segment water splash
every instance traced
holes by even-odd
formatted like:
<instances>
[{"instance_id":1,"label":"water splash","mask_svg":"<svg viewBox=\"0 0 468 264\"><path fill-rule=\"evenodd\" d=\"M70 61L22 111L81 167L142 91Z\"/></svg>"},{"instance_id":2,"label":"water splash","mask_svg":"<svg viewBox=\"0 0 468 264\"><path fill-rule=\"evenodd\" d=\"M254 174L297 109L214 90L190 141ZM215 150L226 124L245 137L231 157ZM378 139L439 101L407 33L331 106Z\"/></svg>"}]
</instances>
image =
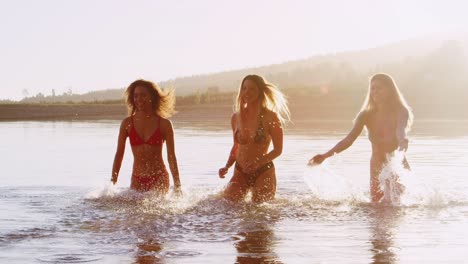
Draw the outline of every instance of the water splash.
<instances>
[{"instance_id":1,"label":"water splash","mask_svg":"<svg viewBox=\"0 0 468 264\"><path fill-rule=\"evenodd\" d=\"M382 199L383 203L394 206L422 206L430 208L441 208L449 206L450 201L458 201L459 199L455 197L450 197L450 193L445 193L438 188L434 183L426 180L404 166L405 152L397 151L387 157L388 162L383 168L379 175L380 187L384 195Z\"/></svg>"},{"instance_id":2,"label":"water splash","mask_svg":"<svg viewBox=\"0 0 468 264\"><path fill-rule=\"evenodd\" d=\"M379 176L380 188L384 195L381 201L382 205L387 206L410 207L425 207L438 209L453 205L462 204L466 204L466 200L464 195L445 192L432 182L405 167L403 162L405 158L405 153L398 151L387 157L388 161L384 166ZM334 156L324 161L321 165L307 166L304 170L304 180L310 189L310 193L319 203L332 204L340 203L353 204L370 203L368 179L369 174L363 175L362 182L359 175L355 173L360 173L349 166L353 166L343 161L343 158L339 156Z\"/></svg>"},{"instance_id":3,"label":"water splash","mask_svg":"<svg viewBox=\"0 0 468 264\"><path fill-rule=\"evenodd\" d=\"M341 157L335 156L326 160L320 165L311 165L307 166L304 172L304 180L312 192L313 195L322 200L344 202L342 201L352 202L364 202L366 199L363 191L358 189L360 187L350 181L344 175L340 174L340 170L336 169L343 166Z\"/></svg>"},{"instance_id":4,"label":"water splash","mask_svg":"<svg viewBox=\"0 0 468 264\"><path fill-rule=\"evenodd\" d=\"M404 167L405 153L398 151L391 154L387 154L387 158L388 162L384 165L378 177L379 181L379 187L383 194L381 202L387 205L398 206L401 204L401 198L406 188L403 182L408 178L409 170Z\"/></svg>"},{"instance_id":5,"label":"water splash","mask_svg":"<svg viewBox=\"0 0 468 264\"><path fill-rule=\"evenodd\" d=\"M85 195L85 199L97 199L101 197L114 197L120 193L120 192L114 184L110 183L109 184L98 189L93 190Z\"/></svg>"},{"instance_id":6,"label":"water splash","mask_svg":"<svg viewBox=\"0 0 468 264\"><path fill-rule=\"evenodd\" d=\"M119 210L137 214L151 215L166 214L172 215L181 214L203 202L217 199L220 191L217 189L199 188L195 189L186 189L182 190L182 195L178 195L172 190L167 194L161 194L155 191L140 192L127 188L118 188L111 184L91 191L83 197L87 200L97 205L109 208L119 208Z\"/></svg>"}]
</instances>

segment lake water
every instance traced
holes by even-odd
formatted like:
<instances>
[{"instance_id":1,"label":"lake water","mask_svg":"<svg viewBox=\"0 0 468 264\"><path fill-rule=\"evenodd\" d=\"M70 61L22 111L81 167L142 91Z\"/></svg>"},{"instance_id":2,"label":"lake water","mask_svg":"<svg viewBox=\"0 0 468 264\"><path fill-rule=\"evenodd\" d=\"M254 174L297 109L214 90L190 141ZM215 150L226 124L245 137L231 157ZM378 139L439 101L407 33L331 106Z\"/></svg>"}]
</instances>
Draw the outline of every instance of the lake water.
<instances>
[{"instance_id":1,"label":"lake water","mask_svg":"<svg viewBox=\"0 0 468 264\"><path fill-rule=\"evenodd\" d=\"M257 205L250 203L232 204L219 198L219 193L230 179L217 178L217 169L225 164L232 142L230 131L221 129L204 130L197 128L184 128L176 123L176 148L184 194L182 198L169 196L163 199L147 194L139 194L128 190L131 172L132 156L128 144L117 187L108 186L119 124L116 120L91 122L0 122L1 139L0 144L0 263L301 263L463 263L468 257L468 179L466 175L468 167L468 133L462 132L443 136L424 132L412 134L407 155L413 171L403 178L407 188L399 206L371 205L368 194L370 145L365 136L361 136L350 149L316 167L306 167L309 157L333 147L347 129L330 132L318 129L304 130L286 130L283 155L275 161L278 180L277 196L273 202Z\"/></svg>"}]
</instances>

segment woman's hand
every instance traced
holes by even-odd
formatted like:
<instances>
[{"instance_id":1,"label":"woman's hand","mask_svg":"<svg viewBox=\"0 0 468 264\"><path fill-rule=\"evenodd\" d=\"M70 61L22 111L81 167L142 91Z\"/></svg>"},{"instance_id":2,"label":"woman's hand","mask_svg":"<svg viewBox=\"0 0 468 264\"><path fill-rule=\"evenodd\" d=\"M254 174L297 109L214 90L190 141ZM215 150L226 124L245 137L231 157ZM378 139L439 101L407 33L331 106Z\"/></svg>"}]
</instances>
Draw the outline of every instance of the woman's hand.
<instances>
[{"instance_id":1,"label":"woman's hand","mask_svg":"<svg viewBox=\"0 0 468 264\"><path fill-rule=\"evenodd\" d=\"M177 185L174 187L174 191L173 192L176 197L182 197L182 190L180 185Z\"/></svg>"},{"instance_id":2,"label":"woman's hand","mask_svg":"<svg viewBox=\"0 0 468 264\"><path fill-rule=\"evenodd\" d=\"M314 157L309 160L308 165L314 165L321 164L326 158L326 156L322 154L317 154L319 155L315 155Z\"/></svg>"},{"instance_id":3,"label":"woman's hand","mask_svg":"<svg viewBox=\"0 0 468 264\"><path fill-rule=\"evenodd\" d=\"M225 166L226 167L220 168L218 173L220 178L225 178L225 176L227 173L229 169L229 168Z\"/></svg>"},{"instance_id":4,"label":"woman's hand","mask_svg":"<svg viewBox=\"0 0 468 264\"><path fill-rule=\"evenodd\" d=\"M113 176L112 174L111 181L114 185L117 183L117 177L118 177L115 173Z\"/></svg>"}]
</instances>

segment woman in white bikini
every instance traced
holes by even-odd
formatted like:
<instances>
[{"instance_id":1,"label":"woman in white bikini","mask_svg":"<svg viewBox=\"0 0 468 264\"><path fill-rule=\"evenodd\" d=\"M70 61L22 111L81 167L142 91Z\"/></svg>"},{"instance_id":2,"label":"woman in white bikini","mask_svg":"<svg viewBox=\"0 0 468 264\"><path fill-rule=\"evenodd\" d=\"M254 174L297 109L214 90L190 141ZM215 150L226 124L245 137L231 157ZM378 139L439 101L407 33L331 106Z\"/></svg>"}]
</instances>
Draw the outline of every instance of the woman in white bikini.
<instances>
[{"instance_id":1,"label":"woman in white bikini","mask_svg":"<svg viewBox=\"0 0 468 264\"><path fill-rule=\"evenodd\" d=\"M371 77L367 96L361 110L358 114L354 121L354 126L347 136L326 153L315 156L308 162L320 164L327 158L341 152L350 147L366 126L368 137L372 145L372 154L370 164L370 191L372 203L380 201L383 196L378 177L383 167L388 161L388 156L397 150L406 151L408 147L408 142L407 133L411 127L413 119L413 115L411 109L406 102L392 77L386 74L380 73ZM409 165L405 157L402 162L406 168L409 169ZM401 191L403 191L403 186L399 185Z\"/></svg>"}]
</instances>

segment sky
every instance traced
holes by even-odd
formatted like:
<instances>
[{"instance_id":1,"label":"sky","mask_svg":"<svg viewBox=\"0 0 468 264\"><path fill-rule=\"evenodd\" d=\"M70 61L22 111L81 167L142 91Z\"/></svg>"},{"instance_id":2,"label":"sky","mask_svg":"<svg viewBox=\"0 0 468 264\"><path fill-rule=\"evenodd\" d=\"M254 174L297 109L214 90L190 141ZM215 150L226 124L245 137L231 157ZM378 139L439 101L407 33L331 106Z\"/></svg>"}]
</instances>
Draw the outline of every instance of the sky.
<instances>
[{"instance_id":1,"label":"sky","mask_svg":"<svg viewBox=\"0 0 468 264\"><path fill-rule=\"evenodd\" d=\"M143 78L158 82L180 77L267 65L324 54L352 50L360 50L408 39L444 33L467 32L468 28L467 4L462 0L394 0L390 1L372 0L264 0L178 0L159 1L141 0L128 1L116 0L17 0L13 1L1 0L0 5L0 99L20 100L26 93L32 96L40 92L49 96L54 89L57 95L70 90L74 93L84 93L90 91L125 87L137 78Z\"/></svg>"}]
</instances>

